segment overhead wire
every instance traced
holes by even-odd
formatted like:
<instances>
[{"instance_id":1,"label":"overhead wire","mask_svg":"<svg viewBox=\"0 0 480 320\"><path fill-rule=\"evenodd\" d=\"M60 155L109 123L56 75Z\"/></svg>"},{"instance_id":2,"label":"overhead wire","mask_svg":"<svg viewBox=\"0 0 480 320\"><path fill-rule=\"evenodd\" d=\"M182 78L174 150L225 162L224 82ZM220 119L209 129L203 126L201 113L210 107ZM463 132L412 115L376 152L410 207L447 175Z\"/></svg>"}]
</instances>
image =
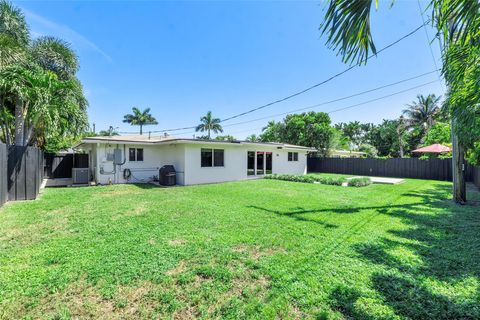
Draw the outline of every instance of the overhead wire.
<instances>
[{"instance_id":1,"label":"overhead wire","mask_svg":"<svg viewBox=\"0 0 480 320\"><path fill-rule=\"evenodd\" d=\"M355 68L370 59L376 56L380 53L388 49L414 34L426 25L430 21L427 21L413 30L396 40L387 45L364 59L357 64L352 65L344 70L335 74L324 80L311 86L297 92L289 95L283 98L275 100L266 104L248 110L223 119L219 122L225 122L254 112L285 101L305 93L314 89L331 81ZM196 129L196 126L187 126L189 127L174 128L158 130L150 131L152 133L172 132L177 131L192 129ZM121 133L132 134L137 132L118 132Z\"/></svg>"}]
</instances>

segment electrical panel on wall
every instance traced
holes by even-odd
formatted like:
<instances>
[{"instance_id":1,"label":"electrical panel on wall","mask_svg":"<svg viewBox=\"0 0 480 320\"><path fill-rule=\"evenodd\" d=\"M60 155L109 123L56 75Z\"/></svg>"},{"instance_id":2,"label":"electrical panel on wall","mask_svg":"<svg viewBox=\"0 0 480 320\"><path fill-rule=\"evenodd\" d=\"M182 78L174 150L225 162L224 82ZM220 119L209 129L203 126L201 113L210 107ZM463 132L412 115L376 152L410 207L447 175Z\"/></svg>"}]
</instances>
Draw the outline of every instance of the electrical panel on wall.
<instances>
[{"instance_id":1,"label":"electrical panel on wall","mask_svg":"<svg viewBox=\"0 0 480 320\"><path fill-rule=\"evenodd\" d=\"M113 158L114 164L119 165L123 164L122 155L122 150L120 149L114 149L114 160Z\"/></svg>"}]
</instances>

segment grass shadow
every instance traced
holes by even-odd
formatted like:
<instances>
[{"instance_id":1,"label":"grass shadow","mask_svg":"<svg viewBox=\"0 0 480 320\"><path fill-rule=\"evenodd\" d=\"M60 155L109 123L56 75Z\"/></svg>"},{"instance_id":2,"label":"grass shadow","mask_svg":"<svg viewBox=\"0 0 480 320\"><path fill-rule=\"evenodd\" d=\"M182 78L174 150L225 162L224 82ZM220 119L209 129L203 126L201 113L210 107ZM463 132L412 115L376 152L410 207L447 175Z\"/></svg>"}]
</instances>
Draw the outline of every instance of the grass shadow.
<instances>
[{"instance_id":1,"label":"grass shadow","mask_svg":"<svg viewBox=\"0 0 480 320\"><path fill-rule=\"evenodd\" d=\"M466 206L459 206L445 199L446 186L439 186L435 189L408 193L403 195L419 199L416 205L391 206L385 213L400 219L407 227L403 229L390 230L387 236L377 241L359 244L354 247L359 257L367 263L379 267L384 271L376 271L371 275L372 289L383 298L383 304L392 309L397 316L414 319L480 319L480 236L480 207L473 204ZM345 317L362 318L369 318L354 307L356 302L361 296L356 292L343 288L332 293L332 300L341 302L340 307L334 304L333 308L340 311ZM474 199L479 195L473 195Z\"/></svg>"}]
</instances>

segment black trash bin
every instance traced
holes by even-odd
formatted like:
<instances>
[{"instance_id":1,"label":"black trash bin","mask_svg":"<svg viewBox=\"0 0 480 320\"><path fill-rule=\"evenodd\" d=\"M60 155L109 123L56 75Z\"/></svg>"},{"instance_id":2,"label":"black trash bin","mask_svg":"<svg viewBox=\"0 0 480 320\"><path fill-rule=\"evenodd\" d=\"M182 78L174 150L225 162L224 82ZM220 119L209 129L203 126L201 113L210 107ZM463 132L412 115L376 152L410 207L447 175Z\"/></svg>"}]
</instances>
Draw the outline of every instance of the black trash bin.
<instances>
[{"instance_id":1,"label":"black trash bin","mask_svg":"<svg viewBox=\"0 0 480 320\"><path fill-rule=\"evenodd\" d=\"M176 173L175 169L173 165L166 165L162 167L161 167L159 171L159 181L160 185L167 186L172 186L176 185Z\"/></svg>"}]
</instances>

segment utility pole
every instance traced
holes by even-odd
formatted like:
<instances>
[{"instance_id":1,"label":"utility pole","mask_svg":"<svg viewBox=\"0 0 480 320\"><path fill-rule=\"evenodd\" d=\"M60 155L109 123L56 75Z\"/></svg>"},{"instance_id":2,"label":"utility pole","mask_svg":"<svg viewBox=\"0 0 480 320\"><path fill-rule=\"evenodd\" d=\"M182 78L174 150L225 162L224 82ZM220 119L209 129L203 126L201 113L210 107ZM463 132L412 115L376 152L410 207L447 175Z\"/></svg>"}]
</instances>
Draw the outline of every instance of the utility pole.
<instances>
[{"instance_id":1,"label":"utility pole","mask_svg":"<svg viewBox=\"0 0 480 320\"><path fill-rule=\"evenodd\" d=\"M452 163L453 191L453 199L456 203L461 204L465 204L467 200L466 197L466 184L465 179L464 156L464 148L459 142L457 134L455 132L456 120L454 115L452 118Z\"/></svg>"}]
</instances>

